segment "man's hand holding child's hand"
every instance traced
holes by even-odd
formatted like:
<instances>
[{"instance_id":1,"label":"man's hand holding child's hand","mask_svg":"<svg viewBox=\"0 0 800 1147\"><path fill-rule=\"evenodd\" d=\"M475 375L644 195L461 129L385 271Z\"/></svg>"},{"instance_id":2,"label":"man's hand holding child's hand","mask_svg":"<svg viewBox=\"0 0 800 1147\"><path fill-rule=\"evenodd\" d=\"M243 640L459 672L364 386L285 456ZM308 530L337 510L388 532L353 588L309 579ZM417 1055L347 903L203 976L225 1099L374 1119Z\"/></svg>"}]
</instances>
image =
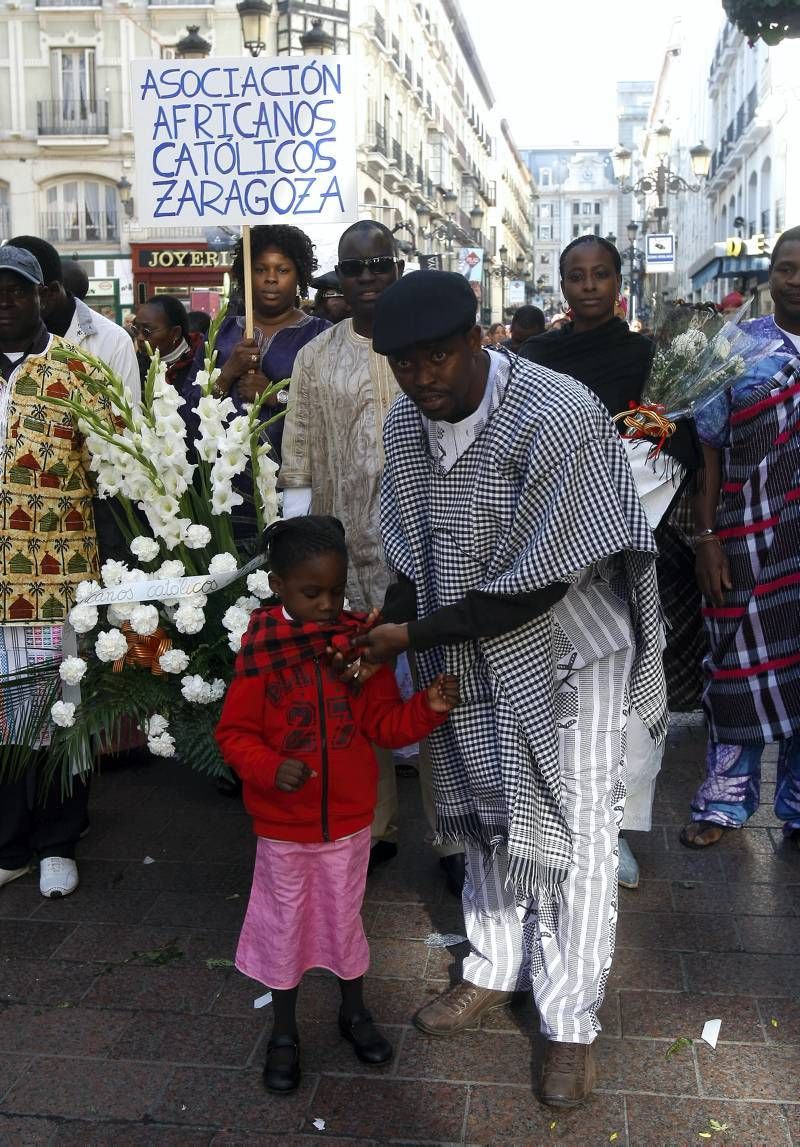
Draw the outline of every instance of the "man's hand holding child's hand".
<instances>
[{"instance_id":1,"label":"man's hand holding child's hand","mask_svg":"<svg viewBox=\"0 0 800 1147\"><path fill-rule=\"evenodd\" d=\"M458 680L453 674L439 674L426 691L427 700L430 707L434 712L441 713L449 712L460 704L460 700Z\"/></svg>"}]
</instances>

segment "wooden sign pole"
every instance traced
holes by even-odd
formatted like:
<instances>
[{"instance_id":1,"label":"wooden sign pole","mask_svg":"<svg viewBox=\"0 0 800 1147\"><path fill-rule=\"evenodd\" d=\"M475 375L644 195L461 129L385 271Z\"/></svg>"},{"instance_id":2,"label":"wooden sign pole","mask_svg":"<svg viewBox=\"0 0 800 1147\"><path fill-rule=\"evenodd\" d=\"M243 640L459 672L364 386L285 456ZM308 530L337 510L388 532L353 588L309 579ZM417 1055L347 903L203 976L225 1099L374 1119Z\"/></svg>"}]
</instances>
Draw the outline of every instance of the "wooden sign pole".
<instances>
[{"instance_id":1,"label":"wooden sign pole","mask_svg":"<svg viewBox=\"0 0 800 1147\"><path fill-rule=\"evenodd\" d=\"M254 336L252 284L251 241L249 225L242 225L243 285L245 312L245 339L252 340Z\"/></svg>"}]
</instances>

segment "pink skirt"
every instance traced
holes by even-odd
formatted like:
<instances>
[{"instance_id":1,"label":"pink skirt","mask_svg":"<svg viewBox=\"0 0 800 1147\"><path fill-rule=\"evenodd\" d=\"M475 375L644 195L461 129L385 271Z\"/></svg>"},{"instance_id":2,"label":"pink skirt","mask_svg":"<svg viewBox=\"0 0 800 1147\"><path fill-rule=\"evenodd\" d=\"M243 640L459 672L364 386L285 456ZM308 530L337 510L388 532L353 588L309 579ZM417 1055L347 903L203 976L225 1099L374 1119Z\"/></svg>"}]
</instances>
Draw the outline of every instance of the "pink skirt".
<instances>
[{"instance_id":1,"label":"pink skirt","mask_svg":"<svg viewBox=\"0 0 800 1147\"><path fill-rule=\"evenodd\" d=\"M235 964L241 972L273 989L286 990L295 987L308 969L326 968L342 979L354 979L364 974L369 964L369 949L360 917L372 839L369 826L345 840L312 844L275 841L259 838L249 904L239 940Z\"/></svg>"}]
</instances>

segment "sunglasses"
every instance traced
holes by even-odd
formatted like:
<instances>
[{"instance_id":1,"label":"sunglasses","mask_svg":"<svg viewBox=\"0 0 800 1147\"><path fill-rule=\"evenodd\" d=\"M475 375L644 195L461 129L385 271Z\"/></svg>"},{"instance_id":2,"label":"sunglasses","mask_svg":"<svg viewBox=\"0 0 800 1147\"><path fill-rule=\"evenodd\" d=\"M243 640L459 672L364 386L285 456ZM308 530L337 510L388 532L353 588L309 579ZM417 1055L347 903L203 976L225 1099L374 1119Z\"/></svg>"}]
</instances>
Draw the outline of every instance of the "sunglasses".
<instances>
[{"instance_id":1,"label":"sunglasses","mask_svg":"<svg viewBox=\"0 0 800 1147\"><path fill-rule=\"evenodd\" d=\"M378 256L377 257L344 259L337 265L336 270L339 275L350 278L359 276L365 270L369 270L375 274L389 274L399 261L396 257Z\"/></svg>"}]
</instances>

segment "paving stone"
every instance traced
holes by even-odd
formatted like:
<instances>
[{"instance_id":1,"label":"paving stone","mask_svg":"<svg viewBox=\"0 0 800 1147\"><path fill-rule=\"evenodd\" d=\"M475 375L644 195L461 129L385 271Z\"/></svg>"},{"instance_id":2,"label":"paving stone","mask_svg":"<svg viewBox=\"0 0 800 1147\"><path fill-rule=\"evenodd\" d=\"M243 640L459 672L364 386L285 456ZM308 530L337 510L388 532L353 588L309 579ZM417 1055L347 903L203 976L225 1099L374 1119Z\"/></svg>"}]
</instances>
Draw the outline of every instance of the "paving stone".
<instances>
[{"instance_id":1,"label":"paving stone","mask_svg":"<svg viewBox=\"0 0 800 1147\"><path fill-rule=\"evenodd\" d=\"M112 1054L115 1059L154 1060L172 1063L211 1064L221 1067L245 1066L265 1032L266 1019L263 1012L255 1011L247 1019L220 1016L152 1013L140 1014L113 1048Z\"/></svg>"},{"instance_id":2,"label":"paving stone","mask_svg":"<svg viewBox=\"0 0 800 1147\"><path fill-rule=\"evenodd\" d=\"M0 959L0 1001L36 1004L77 1004L88 991L98 974L97 964L63 960L21 959Z\"/></svg>"},{"instance_id":3,"label":"paving stone","mask_svg":"<svg viewBox=\"0 0 800 1147\"><path fill-rule=\"evenodd\" d=\"M676 912L706 915L730 914L762 916L794 915L795 906L794 889L783 885L747 884L741 882L729 883L695 883L690 881L678 882L672 884L672 898Z\"/></svg>"},{"instance_id":4,"label":"paving stone","mask_svg":"<svg viewBox=\"0 0 800 1147\"><path fill-rule=\"evenodd\" d=\"M671 888L669 881L665 880L640 880L638 887L633 890L620 887L620 917L625 916L631 913L664 911L672 909Z\"/></svg>"},{"instance_id":5,"label":"paving stone","mask_svg":"<svg viewBox=\"0 0 800 1147\"><path fill-rule=\"evenodd\" d=\"M484 1030L466 1031L445 1039L430 1036L411 1028L407 1034L397 1066L397 1077L463 1081L523 1084L533 1085L531 1041L516 1033Z\"/></svg>"},{"instance_id":6,"label":"paving stone","mask_svg":"<svg viewBox=\"0 0 800 1147\"><path fill-rule=\"evenodd\" d=\"M74 924L27 920L8 920L0 919L0 959L7 957L27 959L41 959L52 955L56 950L76 929Z\"/></svg>"},{"instance_id":7,"label":"paving stone","mask_svg":"<svg viewBox=\"0 0 800 1147\"><path fill-rule=\"evenodd\" d=\"M167 926L171 925L212 928L216 930L231 931L240 929L247 907L248 897L240 892L226 895L201 892L188 893L174 892L161 892L152 898L145 918L147 924Z\"/></svg>"},{"instance_id":8,"label":"paving stone","mask_svg":"<svg viewBox=\"0 0 800 1147\"><path fill-rule=\"evenodd\" d=\"M99 972L95 964L95 979L83 1000L84 1006L96 1008L124 1007L132 1010L145 1011L201 1013L209 1010L227 981L228 973L223 969L208 969L204 967L179 967L175 964L153 967L136 964L126 965L112 965Z\"/></svg>"},{"instance_id":9,"label":"paving stone","mask_svg":"<svg viewBox=\"0 0 800 1147\"><path fill-rule=\"evenodd\" d=\"M720 1042L763 1042L763 1033L756 1001L748 996L711 996L694 993L659 993L622 991L620 995L622 1014L622 1030L625 1037L647 1037L674 1040L680 1036L699 1039L706 1019L721 1018Z\"/></svg>"},{"instance_id":10,"label":"paving stone","mask_svg":"<svg viewBox=\"0 0 800 1147\"><path fill-rule=\"evenodd\" d=\"M305 1074L297 1091L287 1095L276 1095L265 1092L260 1065L243 1071L224 1070L216 1068L177 1068L152 1114L159 1122L234 1128L238 1131L253 1131L263 1134L266 1129L276 1135L300 1130L310 1098L318 1092L318 1076Z\"/></svg>"},{"instance_id":11,"label":"paving stone","mask_svg":"<svg viewBox=\"0 0 800 1147\"><path fill-rule=\"evenodd\" d=\"M209 958L233 959L238 938L238 932L199 931L171 926L82 924L71 930L67 941L61 945L58 955L64 959L90 959L102 962L119 963L123 962L146 963L153 957L146 956L175 941L176 949L182 953L183 966L204 961Z\"/></svg>"},{"instance_id":12,"label":"paving stone","mask_svg":"<svg viewBox=\"0 0 800 1147\"><path fill-rule=\"evenodd\" d=\"M800 999L763 998L758 1000L758 1006L768 1042L779 1044L800 1044Z\"/></svg>"},{"instance_id":13,"label":"paving stone","mask_svg":"<svg viewBox=\"0 0 800 1147\"><path fill-rule=\"evenodd\" d=\"M42 899L38 892L38 888L32 883L22 883L22 877L12 883L4 886L0 892L0 918L23 920L32 916L42 903Z\"/></svg>"},{"instance_id":14,"label":"paving stone","mask_svg":"<svg viewBox=\"0 0 800 1147\"><path fill-rule=\"evenodd\" d=\"M422 941L386 939L380 944L371 948L369 969L371 977L384 977L407 978L424 975L429 950Z\"/></svg>"},{"instance_id":15,"label":"paving stone","mask_svg":"<svg viewBox=\"0 0 800 1147\"><path fill-rule=\"evenodd\" d=\"M579 1110L551 1109L541 1104L529 1088L513 1087L492 1087L474 1086L470 1096L465 1142L476 1147L492 1147L496 1144L509 1142L526 1147L554 1142L578 1145L608 1143L613 1134L619 1137L613 1141L617 1146L626 1144L624 1100L620 1096L596 1094L587 1106Z\"/></svg>"},{"instance_id":16,"label":"paving stone","mask_svg":"<svg viewBox=\"0 0 800 1147\"><path fill-rule=\"evenodd\" d=\"M641 1039L612 1040L601 1037L596 1041L599 1088L615 1092L646 1091L677 1095L698 1094L697 1081L691 1049L685 1048L667 1058L667 1053L674 1039L661 1041Z\"/></svg>"},{"instance_id":17,"label":"paving stone","mask_svg":"<svg viewBox=\"0 0 800 1147\"><path fill-rule=\"evenodd\" d=\"M13 1086L3 1099L6 1110L22 1114L87 1118L98 1117L141 1119L159 1101L169 1074L161 1064L140 1064L84 1059L78 1065L73 1058L49 1057L46 1072L35 1062Z\"/></svg>"},{"instance_id":18,"label":"paving stone","mask_svg":"<svg viewBox=\"0 0 800 1147\"><path fill-rule=\"evenodd\" d=\"M298 1021L303 1070L315 1073L364 1075L376 1078L395 1073L397 1058L405 1028L379 1023L380 1031L392 1045L396 1058L385 1065L375 1067L361 1063L356 1056L352 1045L341 1036L337 1022L328 1019L324 1023L307 1020ZM257 1060L261 1064L266 1054L265 1047Z\"/></svg>"},{"instance_id":19,"label":"paving stone","mask_svg":"<svg viewBox=\"0 0 800 1147\"><path fill-rule=\"evenodd\" d=\"M418 1140L438 1144L456 1143L461 1141L467 1093L465 1085L414 1080L367 1079L325 1076L321 1079L313 1101L313 1107L326 1121L326 1130L333 1134L372 1137L383 1143L392 1140Z\"/></svg>"},{"instance_id":20,"label":"paving stone","mask_svg":"<svg viewBox=\"0 0 800 1147\"><path fill-rule=\"evenodd\" d=\"M391 938L425 940L431 933L464 935L464 923L462 909L453 899L452 903L429 904L413 903L401 903L381 904L367 934L369 938Z\"/></svg>"},{"instance_id":21,"label":"paving stone","mask_svg":"<svg viewBox=\"0 0 800 1147\"><path fill-rule=\"evenodd\" d=\"M800 1045L762 1047L718 1044L715 1051L701 1044L697 1048L698 1063L703 1089L707 1094L733 1099L770 1100L793 1102L797 1100L800 1075Z\"/></svg>"},{"instance_id":22,"label":"paving stone","mask_svg":"<svg viewBox=\"0 0 800 1147\"><path fill-rule=\"evenodd\" d=\"M736 928L731 920L723 916L716 916L709 920L695 915L683 915L675 913L637 913L628 915L620 914L617 929L617 944L619 948L630 947L654 949L660 951L738 951L742 948Z\"/></svg>"},{"instance_id":23,"label":"paving stone","mask_svg":"<svg viewBox=\"0 0 800 1147\"><path fill-rule=\"evenodd\" d=\"M0 1046L6 1051L27 1054L49 1055L55 1049L68 1049L72 1055L97 1057L108 1051L124 1032L131 1027L133 1013L120 1011L98 1011L80 1007L47 1007L13 1004L0 1013Z\"/></svg>"},{"instance_id":24,"label":"paving stone","mask_svg":"<svg viewBox=\"0 0 800 1147\"><path fill-rule=\"evenodd\" d=\"M29 1062L28 1057L23 1057L18 1054L7 1054L3 1051L0 1055L0 1098L23 1073L27 1069Z\"/></svg>"},{"instance_id":25,"label":"paving stone","mask_svg":"<svg viewBox=\"0 0 800 1147\"><path fill-rule=\"evenodd\" d=\"M737 921L745 952L775 954L790 954L800 952L800 918L778 917L740 917Z\"/></svg>"},{"instance_id":26,"label":"paving stone","mask_svg":"<svg viewBox=\"0 0 800 1147\"><path fill-rule=\"evenodd\" d=\"M199 1129L171 1126L149 1122L142 1124L105 1121L99 1124L76 1120L60 1125L52 1142L52 1147L207 1147L215 1131L211 1128Z\"/></svg>"},{"instance_id":27,"label":"paving stone","mask_svg":"<svg viewBox=\"0 0 800 1147\"><path fill-rule=\"evenodd\" d=\"M676 952L663 952L632 948L617 948L608 982L609 989L640 988L677 991L683 990L684 984L681 956Z\"/></svg>"},{"instance_id":28,"label":"paving stone","mask_svg":"<svg viewBox=\"0 0 800 1147\"><path fill-rule=\"evenodd\" d=\"M626 1098L630 1144L665 1145L672 1147L698 1147L700 1143L731 1144L740 1147L759 1147L766 1145L789 1144L787 1125L778 1105L735 1102L726 1102L719 1099L695 1099L633 1095ZM711 1131L709 1120L728 1127L724 1132ZM709 1141L698 1137L701 1132L712 1136Z\"/></svg>"},{"instance_id":29,"label":"paving stone","mask_svg":"<svg viewBox=\"0 0 800 1147\"><path fill-rule=\"evenodd\" d=\"M49 1147L53 1142L53 1138L58 1128L57 1122L41 1118L0 1114L0 1143L5 1147Z\"/></svg>"},{"instance_id":30,"label":"paving stone","mask_svg":"<svg viewBox=\"0 0 800 1147\"><path fill-rule=\"evenodd\" d=\"M712 957L689 952L682 957L687 973L687 988L691 991L729 994L732 986L737 985L747 986L749 992L756 996L793 995L797 990L797 963L795 957L780 955L773 956L747 953L728 953L716 954Z\"/></svg>"},{"instance_id":31,"label":"paving stone","mask_svg":"<svg viewBox=\"0 0 800 1147\"><path fill-rule=\"evenodd\" d=\"M67 897L46 900L42 898L35 915L36 921L83 923L90 922L135 924L144 920L156 899L155 894L145 891L127 891L123 897L117 890L92 887L85 888L81 885L75 893Z\"/></svg>"}]
</instances>

